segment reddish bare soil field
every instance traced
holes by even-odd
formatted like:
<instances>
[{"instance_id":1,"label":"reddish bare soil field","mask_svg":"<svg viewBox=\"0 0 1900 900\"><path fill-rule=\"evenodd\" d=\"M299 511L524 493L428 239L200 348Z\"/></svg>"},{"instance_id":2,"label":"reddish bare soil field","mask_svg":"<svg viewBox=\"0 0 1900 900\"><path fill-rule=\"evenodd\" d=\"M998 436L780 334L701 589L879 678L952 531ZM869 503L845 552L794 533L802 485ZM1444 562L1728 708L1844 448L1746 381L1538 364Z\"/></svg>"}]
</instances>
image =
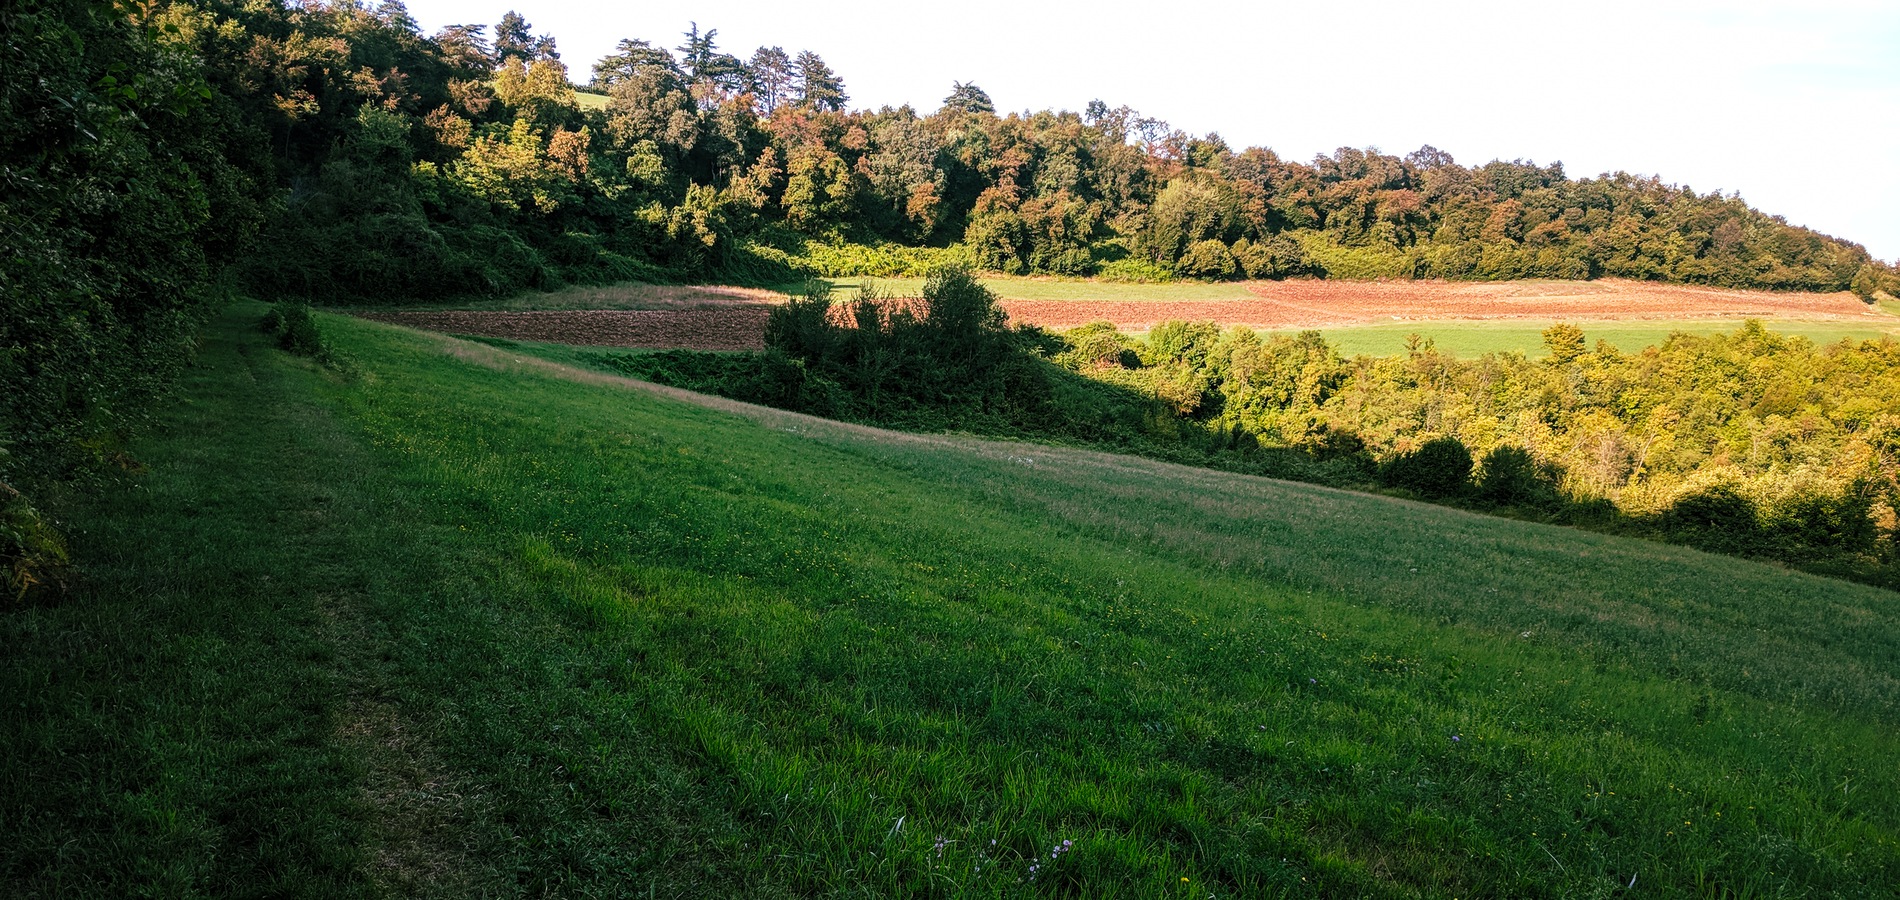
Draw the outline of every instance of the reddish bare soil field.
<instances>
[{"instance_id":1,"label":"reddish bare soil field","mask_svg":"<svg viewBox=\"0 0 1900 900\"><path fill-rule=\"evenodd\" d=\"M759 305L730 305L704 309L646 310L358 312L362 318L438 332L579 345L654 349L673 348L709 350L762 350L764 327L770 309Z\"/></svg>"},{"instance_id":2,"label":"reddish bare soil field","mask_svg":"<svg viewBox=\"0 0 1900 900\"><path fill-rule=\"evenodd\" d=\"M1280 282L1251 282L1245 286L1258 299L1165 301L1051 301L1005 300L1002 304L1015 322L1062 328L1106 320L1125 330L1143 330L1169 320L1205 321L1262 328L1328 327L1396 321L1499 320L1570 320L1663 321L1754 317L1814 321L1880 320L1886 317L1848 293L1823 294L1740 291L1627 281L1466 283L1460 282L1355 282L1300 280Z\"/></svg>"}]
</instances>

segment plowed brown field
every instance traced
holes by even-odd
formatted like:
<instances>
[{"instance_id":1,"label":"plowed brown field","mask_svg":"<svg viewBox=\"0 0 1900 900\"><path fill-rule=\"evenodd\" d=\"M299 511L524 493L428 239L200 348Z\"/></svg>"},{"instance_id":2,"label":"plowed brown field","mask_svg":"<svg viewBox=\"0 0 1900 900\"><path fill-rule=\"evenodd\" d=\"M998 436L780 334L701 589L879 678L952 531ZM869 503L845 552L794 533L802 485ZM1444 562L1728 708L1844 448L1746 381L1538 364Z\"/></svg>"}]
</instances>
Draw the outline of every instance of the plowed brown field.
<instances>
[{"instance_id":1,"label":"plowed brown field","mask_svg":"<svg viewBox=\"0 0 1900 900\"><path fill-rule=\"evenodd\" d=\"M362 318L438 332L579 345L658 349L747 350L763 349L764 326L770 309L757 305L734 305L707 309L661 310L474 311L394 312L359 312Z\"/></svg>"},{"instance_id":2,"label":"plowed brown field","mask_svg":"<svg viewBox=\"0 0 1900 900\"><path fill-rule=\"evenodd\" d=\"M1106 320L1125 330L1143 330L1169 320L1206 321L1271 329L1333 327L1396 321L1505 320L1565 320L1664 321L1755 317L1812 321L1878 320L1887 318L1848 293L1822 294L1739 291L1616 280L1587 282L1515 282L1493 283L1292 281L1248 283L1247 288L1257 299L1154 302L1132 300L1088 301L1005 300L1002 304L1015 322L1062 328Z\"/></svg>"},{"instance_id":3,"label":"plowed brown field","mask_svg":"<svg viewBox=\"0 0 1900 900\"><path fill-rule=\"evenodd\" d=\"M1061 329L1107 320L1123 330L1142 331L1169 320L1207 321L1265 329L1324 328L1397 322L1462 321L1683 321L1755 318L1811 322L1888 323L1893 319L1844 292L1831 294L1742 291L1607 279L1589 282L1506 282L1500 283L1291 281L1246 283L1251 299L1183 300L1044 300L1008 299L1008 282L994 285L1005 297L1000 304L1013 322ZM440 332L595 346L732 350L761 349L771 293L720 289L670 289L680 296L630 297L618 288L599 297L562 298L563 303L656 306L644 309L485 310L358 312L364 318ZM1114 292L1126 296L1128 289L1119 285Z\"/></svg>"}]
</instances>

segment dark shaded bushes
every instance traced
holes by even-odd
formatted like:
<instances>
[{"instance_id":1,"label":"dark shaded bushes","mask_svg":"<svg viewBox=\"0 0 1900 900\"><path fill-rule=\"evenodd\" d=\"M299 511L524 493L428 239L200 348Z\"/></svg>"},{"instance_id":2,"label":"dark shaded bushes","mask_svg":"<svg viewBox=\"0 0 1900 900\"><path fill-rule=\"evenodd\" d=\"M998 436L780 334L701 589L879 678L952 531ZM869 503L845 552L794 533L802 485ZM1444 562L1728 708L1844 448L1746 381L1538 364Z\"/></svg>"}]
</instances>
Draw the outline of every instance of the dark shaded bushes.
<instances>
[{"instance_id":1,"label":"dark shaded bushes","mask_svg":"<svg viewBox=\"0 0 1900 900\"><path fill-rule=\"evenodd\" d=\"M1536 459L1529 451L1517 446L1501 444L1487 453L1477 468L1474 495L1484 502L1499 506L1533 509L1554 509L1564 501L1559 489L1561 474L1554 465Z\"/></svg>"},{"instance_id":2,"label":"dark shaded bushes","mask_svg":"<svg viewBox=\"0 0 1900 900\"><path fill-rule=\"evenodd\" d=\"M928 423L963 429L978 421L1023 428L1054 413L1053 393L1046 369L1034 352L1048 339L1033 329L1010 329L992 294L963 269L951 268L930 276L919 299L888 299L869 289L845 306L835 306L821 286L773 310L765 335L770 354L797 364L804 377L838 387L817 394L840 399L839 413L868 421Z\"/></svg>"},{"instance_id":3,"label":"dark shaded bushes","mask_svg":"<svg viewBox=\"0 0 1900 900\"><path fill-rule=\"evenodd\" d=\"M1808 490L1765 509L1729 485L1715 485L1687 493L1674 501L1655 521L1670 540L1713 552L1743 555L1763 555L1795 561L1820 555L1873 556L1880 553L1880 535L1873 518L1873 500L1860 484L1840 495Z\"/></svg>"},{"instance_id":4,"label":"dark shaded bushes","mask_svg":"<svg viewBox=\"0 0 1900 900\"><path fill-rule=\"evenodd\" d=\"M811 375L803 362L779 353L720 353L697 351L662 351L651 353L598 353L588 356L594 364L630 376L703 393L715 394L746 402L830 417L838 416L850 407L837 383Z\"/></svg>"},{"instance_id":5,"label":"dark shaded bushes","mask_svg":"<svg viewBox=\"0 0 1900 900\"><path fill-rule=\"evenodd\" d=\"M1408 489L1426 497L1443 499L1456 496L1466 489L1473 466L1471 453L1457 437L1438 437L1426 442L1415 450L1392 457L1380 469L1381 480L1390 486Z\"/></svg>"},{"instance_id":6,"label":"dark shaded bushes","mask_svg":"<svg viewBox=\"0 0 1900 900\"><path fill-rule=\"evenodd\" d=\"M219 296L216 273L254 233L267 205L255 172L236 166L262 138L233 121L230 100L215 94L195 62L165 46L166 31L134 23L117 4L95 0L22 0L0 5L0 33L7 41L0 59L0 252L0 443L12 451L0 460L0 478L26 489L111 461L127 432L141 424L193 347L196 332Z\"/></svg>"},{"instance_id":7,"label":"dark shaded bushes","mask_svg":"<svg viewBox=\"0 0 1900 900\"><path fill-rule=\"evenodd\" d=\"M1765 535L1753 503L1728 486L1715 486L1679 497L1659 518L1662 529L1675 541L1709 551L1745 554L1757 552L1765 548Z\"/></svg>"}]
</instances>

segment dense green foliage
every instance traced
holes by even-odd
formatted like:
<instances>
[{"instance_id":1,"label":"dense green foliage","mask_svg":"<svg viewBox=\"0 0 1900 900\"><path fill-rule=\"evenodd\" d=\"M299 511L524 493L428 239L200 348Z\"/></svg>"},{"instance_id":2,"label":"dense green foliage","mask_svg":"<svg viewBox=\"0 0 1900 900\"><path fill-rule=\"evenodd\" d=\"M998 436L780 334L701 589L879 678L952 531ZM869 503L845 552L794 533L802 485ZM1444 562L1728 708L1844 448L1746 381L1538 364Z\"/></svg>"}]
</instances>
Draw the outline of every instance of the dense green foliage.
<instances>
[{"instance_id":1,"label":"dense green foliage","mask_svg":"<svg viewBox=\"0 0 1900 900\"><path fill-rule=\"evenodd\" d=\"M277 339L279 347L285 351L323 361L333 359L331 348L325 343L309 307L299 303L286 303L271 307L259 323L261 330Z\"/></svg>"},{"instance_id":2,"label":"dense green foliage","mask_svg":"<svg viewBox=\"0 0 1900 900\"><path fill-rule=\"evenodd\" d=\"M1321 454L1355 452L1380 461L1381 480L1428 497L1471 499L1534 511L1607 502L1673 538L1710 549L1767 555L1799 562L1823 559L1885 571L1895 560L1895 511L1900 495L1900 344L1890 339L1821 345L1772 333L1753 321L1728 336L1677 335L1634 354L1600 343L1591 350L1581 329L1563 324L1547 330L1545 359L1507 352L1460 360L1419 342L1400 356L1344 358L1315 332L1286 337L1177 321L1157 328L1141 343L1100 326L1073 331L1060 361L1075 371L1162 399L1208 434L1244 431L1269 446L1304 447ZM1472 483L1473 451L1484 458Z\"/></svg>"},{"instance_id":3,"label":"dense green foliage","mask_svg":"<svg viewBox=\"0 0 1900 900\"><path fill-rule=\"evenodd\" d=\"M1900 888L1900 781L1887 761L1900 719L1900 620L1890 593L1678 549L1359 495L1056 448L880 433L766 411L741 417L543 371L467 344L318 315L326 339L366 369L348 381L273 348L248 305L215 327L186 397L137 451L154 470L73 510L92 578L75 601L0 612L0 838L0 892L12 896L370 896L1471 897L1614 896L1635 877L1644 896L1886 897Z\"/></svg>"},{"instance_id":4,"label":"dense green foliage","mask_svg":"<svg viewBox=\"0 0 1900 900\"><path fill-rule=\"evenodd\" d=\"M1074 353L1062 339L1034 327L1009 328L993 294L965 270L950 268L924 281L919 298L887 297L869 283L848 303L833 303L823 282L771 311L765 353L669 351L655 353L539 346L533 352L595 368L736 399L832 418L924 431L946 430L1085 443L1136 450L1164 458L1203 463L1207 453L1235 447L1238 435L1212 433L1144 393L1050 364ZM1248 471L1281 473L1313 467L1303 452L1249 460Z\"/></svg>"},{"instance_id":5,"label":"dense green foliage","mask_svg":"<svg viewBox=\"0 0 1900 900\"><path fill-rule=\"evenodd\" d=\"M399 3L226 4L180 0L142 7L144 17L176 29L166 40L181 59L194 59L239 128L269 146L269 159L244 158L249 168L283 186L283 209L245 271L254 289L318 299L425 299L630 278L783 280L795 274L922 273L901 248L955 248L955 258L1000 271L1166 278L1326 276L1484 278L1621 276L1742 286L1878 292L1893 276L1857 246L1789 226L1729 198L1622 174L1573 181L1558 167L1506 161L1465 168L1429 146L1403 158L1347 148L1303 164L1258 148L1235 151L1214 135L1196 138L1126 108L998 116L982 88L958 82L938 112L847 110L844 83L817 54L764 47L743 62L695 24L677 51L633 38L593 66L591 85L605 103L580 103L553 40L511 12L489 44L481 26L456 26L425 38ZM877 266L827 258L855 245L889 257Z\"/></svg>"},{"instance_id":6,"label":"dense green foliage","mask_svg":"<svg viewBox=\"0 0 1900 900\"><path fill-rule=\"evenodd\" d=\"M54 477L111 458L127 428L142 420L185 359L206 312L212 279L261 221L265 189L243 163L251 141L229 95L214 92L167 20L128 20L125 8L90 0L19 0L0 8L0 245L0 446L0 481Z\"/></svg>"},{"instance_id":7,"label":"dense green foliage","mask_svg":"<svg viewBox=\"0 0 1900 900\"><path fill-rule=\"evenodd\" d=\"M1875 292L1891 277L1859 247L1788 226L1729 198L1622 174L1573 181L1558 167L1499 161L1471 169L1428 147L1402 158L1347 148L1304 165L1258 148L1236 151L1214 135L1196 138L1126 108L998 116L982 88L958 82L937 112L846 110L843 81L814 53L761 47L747 63L718 49L715 30L691 29L677 52L633 38L592 70L605 107L577 103L550 37L531 38L519 16L510 21L508 51L487 49L479 29L460 27L425 40L396 7L305 6L271 27L330 38L341 53L329 77L354 88L302 86L316 104L292 168L309 174L294 246L320 252L260 262L257 274L270 288L357 299L496 292L637 273L681 278L782 279L791 274L922 274L902 248L955 249L955 258L995 271L1106 275L1139 279L1316 276L1485 278L1622 276L1731 285ZM884 260L867 266L852 246Z\"/></svg>"},{"instance_id":8,"label":"dense green foliage","mask_svg":"<svg viewBox=\"0 0 1900 900\"><path fill-rule=\"evenodd\" d=\"M16 490L0 483L0 602L18 602L25 599L29 591L51 579L60 578L70 558L65 540L45 517Z\"/></svg>"},{"instance_id":9,"label":"dense green foliage","mask_svg":"<svg viewBox=\"0 0 1900 900\"><path fill-rule=\"evenodd\" d=\"M1037 329L1010 329L992 294L963 269L947 269L928 280L916 301L886 301L873 290L862 291L847 307L833 307L825 290L815 290L773 309L765 337L774 357L794 360L832 409L809 409L884 422L902 421L917 413L939 415L946 411L1017 427L1051 414L1053 403L1045 369L1034 361L1033 352L1044 337Z\"/></svg>"},{"instance_id":10,"label":"dense green foliage","mask_svg":"<svg viewBox=\"0 0 1900 900\"><path fill-rule=\"evenodd\" d=\"M1426 497L1439 498L1455 497L1467 489L1474 463L1469 449L1455 437L1438 437L1426 441L1413 450L1395 455L1386 461L1380 472L1382 480L1391 485L1408 489Z\"/></svg>"}]
</instances>

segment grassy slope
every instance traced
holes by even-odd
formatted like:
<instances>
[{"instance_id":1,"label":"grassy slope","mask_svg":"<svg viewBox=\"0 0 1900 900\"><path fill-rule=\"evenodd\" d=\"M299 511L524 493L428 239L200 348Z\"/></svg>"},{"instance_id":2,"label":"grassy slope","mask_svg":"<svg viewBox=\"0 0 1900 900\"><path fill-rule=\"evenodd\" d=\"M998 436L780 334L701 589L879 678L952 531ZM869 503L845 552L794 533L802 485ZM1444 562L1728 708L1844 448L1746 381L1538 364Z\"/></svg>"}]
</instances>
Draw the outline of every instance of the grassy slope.
<instances>
[{"instance_id":1,"label":"grassy slope","mask_svg":"<svg viewBox=\"0 0 1900 900\"><path fill-rule=\"evenodd\" d=\"M1634 875L1649 895L1875 896L1900 886L1900 780L1889 763L1900 723L1900 599L1893 594L1688 551L1375 498L1070 450L880 433L767 411L723 412L471 346L326 316L322 322L363 374L341 380L267 350L239 317L220 323L168 431L144 447L155 470L77 516L91 579L81 596L0 617L5 697L19 698L0 744L0 883L19 893L167 893L352 895L370 891L656 895L1611 896Z\"/></svg>"}]
</instances>

